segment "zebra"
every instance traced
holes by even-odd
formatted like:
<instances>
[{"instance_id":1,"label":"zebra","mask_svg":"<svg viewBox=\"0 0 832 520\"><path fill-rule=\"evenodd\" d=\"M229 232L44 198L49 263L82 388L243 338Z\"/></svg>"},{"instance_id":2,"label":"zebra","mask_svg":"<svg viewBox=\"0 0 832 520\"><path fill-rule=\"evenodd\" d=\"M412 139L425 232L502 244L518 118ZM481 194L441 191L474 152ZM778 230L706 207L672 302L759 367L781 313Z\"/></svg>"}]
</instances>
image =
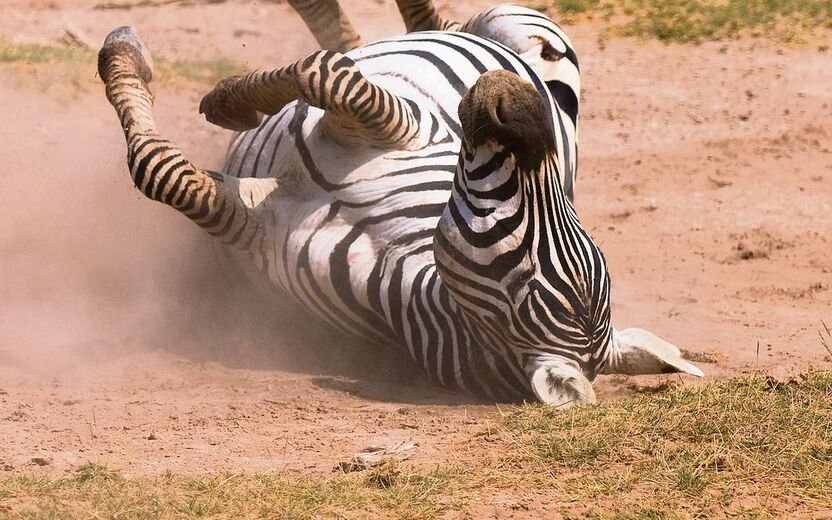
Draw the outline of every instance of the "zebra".
<instances>
[{"instance_id":1,"label":"zebra","mask_svg":"<svg viewBox=\"0 0 832 520\"><path fill-rule=\"evenodd\" d=\"M323 48L288 66L224 78L202 100L199 108L208 121L235 131L222 172L199 169L156 129L152 111L152 57L133 28L119 27L108 35L99 54L98 69L108 98L120 119L127 144L127 163L134 185L149 198L171 206L218 239L236 264L260 283L277 288L338 329L375 343L400 347L438 384L495 400L536 399L560 408L597 401L591 382L600 374L704 373L681 357L679 348L642 329L613 329L610 314L610 278L603 254L582 225L572 204L577 166L577 131L580 78L577 58L567 34L546 15L520 6L497 5L460 24L441 18L429 0L397 0L408 34L364 44L335 0L291 0Z\"/></svg>"}]
</instances>

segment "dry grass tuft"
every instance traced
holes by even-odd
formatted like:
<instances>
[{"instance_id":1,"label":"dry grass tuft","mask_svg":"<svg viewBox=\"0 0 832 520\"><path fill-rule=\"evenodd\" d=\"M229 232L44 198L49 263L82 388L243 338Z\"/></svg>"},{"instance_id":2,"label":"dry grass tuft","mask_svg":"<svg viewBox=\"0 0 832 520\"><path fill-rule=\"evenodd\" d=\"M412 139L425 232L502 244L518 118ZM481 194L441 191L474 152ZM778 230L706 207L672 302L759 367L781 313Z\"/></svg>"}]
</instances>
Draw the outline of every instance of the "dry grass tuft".
<instances>
[{"instance_id":1,"label":"dry grass tuft","mask_svg":"<svg viewBox=\"0 0 832 520\"><path fill-rule=\"evenodd\" d=\"M487 427L487 432L470 440L470 450L459 464L434 468L398 463L383 464L363 472L299 478L281 474L169 475L127 479L114 469L92 463L81 466L73 476L59 478L27 473L0 478L0 514L9 518L373 518L439 518L451 511L464 511L476 518L483 510L523 510L543 517L554 510L569 518L660 519L733 516L766 518L809 517L832 503L832 372L815 372L785 383L760 374L693 388L673 387L665 392L597 406L561 411L537 404L512 407Z\"/></svg>"},{"instance_id":2,"label":"dry grass tuft","mask_svg":"<svg viewBox=\"0 0 832 520\"><path fill-rule=\"evenodd\" d=\"M721 513L750 514L755 512L787 513L794 503L809 508L828 507L832 499L832 407L832 374L817 372L787 383L760 376L725 381L693 389L675 388L663 394L643 396L610 405L563 412L533 404L518 409L506 417L506 429L513 443L521 448L515 452L519 462L567 476L561 487L576 501L587 502L604 496L612 502L611 511L623 513L642 506L666 516L684 511L693 514L716 507Z\"/></svg>"},{"instance_id":3,"label":"dry grass tuft","mask_svg":"<svg viewBox=\"0 0 832 520\"><path fill-rule=\"evenodd\" d=\"M67 78L67 73L71 72L91 77L95 74L97 63L97 53L91 50L77 47L33 44L12 44L0 38L0 64L39 66L62 66L68 69L60 74ZM242 65L228 58L220 58L213 60L169 60L162 58L154 60L154 82L169 86L208 85L212 86L221 79L229 75L242 73L243 69Z\"/></svg>"},{"instance_id":4,"label":"dry grass tuft","mask_svg":"<svg viewBox=\"0 0 832 520\"><path fill-rule=\"evenodd\" d=\"M415 473L386 467L364 473L341 475L328 479L299 478L283 475L250 475L230 474L203 476L166 475L154 478L126 479L117 471L105 466L89 463L79 469L73 477L55 478L31 475L18 475L0 479L0 516L11 518L108 518L131 519L158 518L318 518L322 517L431 518L441 515L449 507L459 507L444 501L447 484L454 474L446 472Z\"/></svg>"}]
</instances>

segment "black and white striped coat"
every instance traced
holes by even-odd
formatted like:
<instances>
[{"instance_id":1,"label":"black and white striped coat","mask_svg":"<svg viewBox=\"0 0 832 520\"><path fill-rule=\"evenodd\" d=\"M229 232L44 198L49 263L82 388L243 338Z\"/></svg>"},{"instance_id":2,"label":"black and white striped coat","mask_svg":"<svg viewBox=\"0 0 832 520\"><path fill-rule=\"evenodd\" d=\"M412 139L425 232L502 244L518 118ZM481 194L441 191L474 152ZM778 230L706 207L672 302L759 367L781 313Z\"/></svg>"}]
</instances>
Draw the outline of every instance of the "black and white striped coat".
<instances>
[{"instance_id":1,"label":"black and white striped coat","mask_svg":"<svg viewBox=\"0 0 832 520\"><path fill-rule=\"evenodd\" d=\"M408 27L427 24L452 31L417 32L357 47L345 53L324 50L288 67L225 80L205 98L201 108L209 120L233 129L253 128L235 135L222 174L204 173L205 188L176 198L169 195L188 186L153 160L143 161L149 172L136 172L138 134L154 131L144 120L148 106L124 112L133 84L122 86L118 57L114 44L133 37L119 32L102 50L101 76L121 117L143 122L139 131L126 130L134 182L153 199L193 201L184 213L237 250L233 259L257 279L271 283L341 330L381 343L402 346L430 377L442 384L497 399L535 397L559 406L595 400L590 381L599 373L700 372L680 358L678 349L642 330L614 331L610 323L608 275L603 255L582 227L571 204L577 165L577 125L580 82L576 55L565 33L541 13L515 6L497 6L460 26L439 19L427 1L398 1ZM353 30L342 41L357 41ZM255 111L271 114L260 121Z\"/></svg>"}]
</instances>

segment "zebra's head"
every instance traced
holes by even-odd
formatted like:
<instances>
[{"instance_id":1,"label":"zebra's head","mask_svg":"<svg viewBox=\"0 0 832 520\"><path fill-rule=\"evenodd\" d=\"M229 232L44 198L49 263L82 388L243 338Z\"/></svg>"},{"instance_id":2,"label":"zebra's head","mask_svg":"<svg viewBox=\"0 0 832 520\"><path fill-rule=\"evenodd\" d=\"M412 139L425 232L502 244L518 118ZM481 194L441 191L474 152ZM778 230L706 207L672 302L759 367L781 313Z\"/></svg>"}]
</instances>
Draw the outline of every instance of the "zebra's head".
<instances>
[{"instance_id":1,"label":"zebra's head","mask_svg":"<svg viewBox=\"0 0 832 520\"><path fill-rule=\"evenodd\" d=\"M616 363L615 353L620 351L610 320L610 282L603 254L583 227L562 187L559 175L551 106L532 84L509 72L495 71L484 74L462 99L459 110L464 136L451 198L440 222L435 239L435 253L440 275L469 321L475 340L498 355L515 358L517 368L525 373L529 386L540 399L558 405L595 400L590 380Z\"/></svg>"}]
</instances>

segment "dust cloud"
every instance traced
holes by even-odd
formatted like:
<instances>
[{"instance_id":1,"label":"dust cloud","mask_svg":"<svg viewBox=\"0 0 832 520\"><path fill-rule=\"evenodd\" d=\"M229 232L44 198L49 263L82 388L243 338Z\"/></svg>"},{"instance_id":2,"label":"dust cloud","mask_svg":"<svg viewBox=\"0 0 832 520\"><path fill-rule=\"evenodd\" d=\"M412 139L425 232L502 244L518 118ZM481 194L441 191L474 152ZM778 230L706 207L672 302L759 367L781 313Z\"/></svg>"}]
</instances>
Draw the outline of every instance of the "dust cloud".
<instances>
[{"instance_id":1,"label":"dust cloud","mask_svg":"<svg viewBox=\"0 0 832 520\"><path fill-rule=\"evenodd\" d=\"M32 130L0 145L0 156L5 157L4 186L0 194L0 360L29 371L49 374L140 350L165 349L196 359L216 360L230 365L315 370L344 366L354 354L332 346L345 344L344 339L281 296L261 293L220 263L208 236L173 210L144 198L132 185L126 165L126 150L117 119L101 93L93 90L74 102L58 98L52 106L28 106L30 99L9 100L10 122L29 124ZM197 165L219 169L229 135L212 130L198 120L165 119L164 114L176 111L163 103L183 105L192 101L167 95L156 110L163 132L168 131ZM2 99L14 97L20 90L0 90ZM61 114L51 121L39 118L39 114ZM197 122L201 131L189 131Z\"/></svg>"}]
</instances>

